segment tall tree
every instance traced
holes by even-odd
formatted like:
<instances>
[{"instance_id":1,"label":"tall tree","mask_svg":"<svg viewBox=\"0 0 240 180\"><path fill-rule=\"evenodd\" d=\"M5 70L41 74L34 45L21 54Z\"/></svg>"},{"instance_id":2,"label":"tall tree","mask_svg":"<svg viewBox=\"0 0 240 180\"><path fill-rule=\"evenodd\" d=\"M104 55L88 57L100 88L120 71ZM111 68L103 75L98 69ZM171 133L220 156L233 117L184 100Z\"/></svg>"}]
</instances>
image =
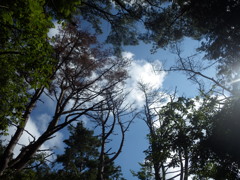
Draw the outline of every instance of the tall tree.
<instances>
[{"instance_id":1,"label":"tall tree","mask_svg":"<svg viewBox=\"0 0 240 180\"><path fill-rule=\"evenodd\" d=\"M1 106L0 111L0 116L1 120L0 125L0 130L4 131L9 124L9 122L20 122L22 114L21 112L25 110L25 106L29 101L29 97L31 97L30 89L37 89L48 82L48 78L52 70L52 66L55 61L51 55L53 51L47 40L47 32L52 26L51 18L44 12L44 1L39 1L23 0L21 1L1 1L0 10L1 8L0 17L1 24L0 31L0 45L1 49L0 54L1 64L0 64L2 75L0 81L1 82L0 95Z\"/></svg>"},{"instance_id":2,"label":"tall tree","mask_svg":"<svg viewBox=\"0 0 240 180\"><path fill-rule=\"evenodd\" d=\"M149 127L151 121L152 122L148 136L149 140L149 148L145 151L146 155L146 159L145 163L141 164L142 170L133 174L141 179L172 179L178 177L182 180L187 180L191 174L199 178L214 178L219 177L214 168L220 169L226 167L222 163L219 167L218 163L219 161L213 153L209 156L206 155L210 153L207 148L202 152L204 146L202 145L211 134L214 120L212 119L219 110L217 107L219 104L216 97L207 97L199 99L199 97L193 99L181 97L177 98L174 96L170 96L170 101L166 105L162 105L159 111L155 111L155 117L154 114L153 107L150 103L150 96L145 87L145 95L147 98L147 105L145 105L145 121ZM229 169L223 172L231 173ZM204 160L200 160L202 156Z\"/></svg>"},{"instance_id":3,"label":"tall tree","mask_svg":"<svg viewBox=\"0 0 240 180\"><path fill-rule=\"evenodd\" d=\"M165 178L165 172L164 163L166 160L167 156L166 155L170 152L165 148L161 148L163 147L159 140L156 129L157 124L157 109L156 104L164 99L164 98L160 96L159 90L153 90L152 88L145 84L141 83L139 83L139 88L142 92L145 99L145 102L142 115L141 117L145 122L149 130L148 136L149 144L149 148L145 151L146 155L147 155L145 164L143 164L143 166L149 164L147 165L153 166L154 173L154 177L156 180L160 180Z\"/></svg>"},{"instance_id":4,"label":"tall tree","mask_svg":"<svg viewBox=\"0 0 240 180\"><path fill-rule=\"evenodd\" d=\"M64 140L64 142L67 146L65 150L64 154L58 156L57 158L57 162L62 164L63 168L63 169L58 172L64 171L64 176L76 178L86 179L91 177L92 176L96 176L97 167L98 161L97 163L98 153L98 149L100 145L100 142L98 138L93 135L94 132L89 130L84 127L82 122L79 122L76 127L72 126L69 127L70 135L70 137L66 140Z\"/></svg>"},{"instance_id":5,"label":"tall tree","mask_svg":"<svg viewBox=\"0 0 240 180\"><path fill-rule=\"evenodd\" d=\"M82 123L78 123L76 127L70 126L69 130L70 130L70 138L64 141L67 146L63 155L58 155L57 162L62 164L63 168L57 172L60 174L60 179L67 179L70 177L74 179L97 179L98 169L100 161L99 159L100 155L99 148L101 145L101 140L96 136L94 136L94 132L85 128ZM119 167L114 165L114 163L106 164L104 172L104 179L119 179L115 177L120 177L121 173Z\"/></svg>"},{"instance_id":6,"label":"tall tree","mask_svg":"<svg viewBox=\"0 0 240 180\"><path fill-rule=\"evenodd\" d=\"M208 171L202 167L207 167L207 162L211 162L211 167L215 169L215 174L212 173L211 176L212 178L217 179L221 178L224 179L238 179L239 175L239 157L238 153L239 149L239 144L237 138L239 135L239 122L238 124L239 114L238 107L239 103L239 99L229 99L225 101L222 108L213 116L210 130L208 135L200 144L198 152L198 156L203 160L199 163L195 163L196 166L198 166L202 173L206 172Z\"/></svg>"},{"instance_id":7,"label":"tall tree","mask_svg":"<svg viewBox=\"0 0 240 180\"><path fill-rule=\"evenodd\" d=\"M122 151L123 147L126 137L126 133L128 130L136 115L136 114L129 104L126 101L126 95L124 95L122 89L117 89L110 90L103 96L106 103L101 104L98 110L92 113L88 113L88 115L93 122L96 126L96 130L99 135L100 145L100 150L97 177L98 180L104 180L107 176L107 167L113 163L119 156ZM118 145L110 145L113 140L117 142L118 141ZM115 134L119 134L118 138L116 138Z\"/></svg>"}]
</instances>

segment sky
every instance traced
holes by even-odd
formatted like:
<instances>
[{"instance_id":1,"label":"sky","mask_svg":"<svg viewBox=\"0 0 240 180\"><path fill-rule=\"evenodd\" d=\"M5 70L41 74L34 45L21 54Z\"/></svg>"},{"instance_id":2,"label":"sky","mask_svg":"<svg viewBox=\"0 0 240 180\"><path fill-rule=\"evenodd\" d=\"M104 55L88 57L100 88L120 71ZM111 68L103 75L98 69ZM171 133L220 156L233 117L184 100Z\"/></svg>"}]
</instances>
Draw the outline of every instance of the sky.
<instances>
[{"instance_id":1,"label":"sky","mask_svg":"<svg viewBox=\"0 0 240 180\"><path fill-rule=\"evenodd\" d=\"M189 97L194 97L197 93L197 86L187 79L187 78L183 73L159 71L159 70L175 64L177 56L167 50L159 49L156 53L152 54L150 52L152 46L141 43L137 46L125 46L122 55L126 58L131 59L131 65L128 70L130 78L127 80L125 89L130 92L127 101L130 102L135 102L137 108L142 108L144 104L144 100L142 92L138 88L138 82L141 82L150 86L154 89L159 89L163 91L173 92L177 86L178 96L183 95ZM146 125L142 119L135 119L126 135L126 140L122 152L116 161L116 164L121 166L125 179L137 179L132 176L129 169L136 171L141 167L137 163L143 162L145 156L143 152L148 146L146 135L148 131ZM14 151L15 155L19 153L22 144L28 144L33 139L27 132L32 134L37 138L46 128L53 114L54 106L54 102L46 96L44 96L40 99L45 103L39 102L36 109L32 113L26 128L26 131L19 142L18 148ZM66 129L56 133L54 138L46 142L41 148L44 149L54 149L54 152L58 153L62 153L64 149L64 145L63 140L68 138L67 129ZM193 49L199 46L199 42L194 41L186 38L182 43L184 57L194 52ZM6 142L9 140L14 131L14 127L9 129L9 136L5 137ZM57 33L57 29L53 29L49 34L50 37L53 34ZM82 120L87 124L89 124L87 118Z\"/></svg>"}]
</instances>

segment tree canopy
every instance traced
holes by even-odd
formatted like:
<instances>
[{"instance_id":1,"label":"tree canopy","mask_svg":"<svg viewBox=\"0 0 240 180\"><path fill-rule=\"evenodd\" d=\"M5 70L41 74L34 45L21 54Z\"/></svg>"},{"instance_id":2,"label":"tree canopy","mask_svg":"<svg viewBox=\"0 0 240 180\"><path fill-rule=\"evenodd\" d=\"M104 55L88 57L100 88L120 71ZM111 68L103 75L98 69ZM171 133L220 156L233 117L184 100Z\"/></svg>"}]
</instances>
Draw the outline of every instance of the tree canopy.
<instances>
[{"instance_id":1,"label":"tree canopy","mask_svg":"<svg viewBox=\"0 0 240 180\"><path fill-rule=\"evenodd\" d=\"M200 1L188 0L114 0L110 1L102 0L91 1L87 0L1 0L0 6L0 135L4 138L10 128L16 127L9 141L4 144L4 139L0 139L0 177L13 179L18 176L23 179L43 179L47 177L65 179L70 177L74 179L123 179L120 168L114 164L116 159L122 151L127 132L135 117L144 120L149 131L147 136L149 147L145 151L146 158L138 172L132 174L140 179L167 180L170 174L176 174L170 178L178 177L182 180L186 180L192 175L196 179L208 178L221 179L239 179L240 157L238 153L240 149L240 145L237 141L240 126L239 119L239 80L240 76L239 45L240 34L239 30L240 0L204 0ZM192 57L182 58L180 48L176 48L177 62L175 66L169 69L185 71L188 76L201 86L201 82L195 76L200 76L213 83L208 92L200 88L199 97L195 98L172 94L162 102L159 90L151 92L151 88L144 84L139 83L145 103L138 114L127 101L126 80L129 76L128 69L130 63L129 59L121 57L121 51L124 46L137 45L141 41L152 44L152 54L160 48L167 48L186 38L191 38L198 41L200 45L195 52L204 54L204 58L200 60L203 64L207 61L218 70L215 78L201 73L208 68L197 66ZM62 166L52 170L46 159L50 154L42 153L41 148L45 142L53 138L56 133L68 126L70 135L64 142L66 146L64 153L58 156L55 163ZM44 103L53 102L52 116L38 138L28 132L26 128L33 110L38 110L40 102ZM82 118L86 118L96 127L89 130L82 123L72 126L72 122L81 122ZM120 140L117 148L109 147L116 131ZM30 134L29 144L18 144L24 133ZM53 37L49 37L50 28L55 28L56 33ZM19 154L13 154L17 146L22 146ZM159 108L154 107L156 102L161 104ZM107 22L110 31L105 31ZM219 91L216 86L220 87L224 91ZM55 24L60 26L57 31ZM104 41L100 40L104 36Z\"/></svg>"},{"instance_id":2,"label":"tree canopy","mask_svg":"<svg viewBox=\"0 0 240 180\"><path fill-rule=\"evenodd\" d=\"M205 58L212 61L216 61L218 65L218 73L226 78L222 83L226 84L230 81L233 81L239 78L239 59L238 61L239 53L239 34L238 30L239 25L238 18L240 5L238 1L232 1L224 0L220 2L218 1L205 0L200 2L192 0L188 1L180 0L176 0L166 6L162 6L153 11L150 11L144 23L147 30L150 30L143 34L142 38L147 42L153 42L154 49L165 47L170 43L181 40L186 37L189 37L197 40L201 42L201 45L198 50L205 53Z\"/></svg>"}]
</instances>

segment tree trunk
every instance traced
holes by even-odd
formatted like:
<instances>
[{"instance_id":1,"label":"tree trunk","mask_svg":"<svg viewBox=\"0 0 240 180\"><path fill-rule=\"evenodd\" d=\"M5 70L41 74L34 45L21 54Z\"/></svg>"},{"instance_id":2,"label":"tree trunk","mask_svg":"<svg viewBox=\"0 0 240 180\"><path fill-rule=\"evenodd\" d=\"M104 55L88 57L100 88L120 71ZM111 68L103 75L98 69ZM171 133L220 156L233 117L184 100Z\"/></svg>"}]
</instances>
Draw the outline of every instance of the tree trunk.
<instances>
[{"instance_id":1,"label":"tree trunk","mask_svg":"<svg viewBox=\"0 0 240 180\"><path fill-rule=\"evenodd\" d=\"M152 153L152 159L154 168L154 172L155 180L162 180L161 176L160 175L160 169L161 165L160 167L161 162L159 162L159 160L157 156L158 156L158 153L156 153L160 150L157 147L156 140L157 142L157 138L153 130L153 126L151 129L150 127L150 132L152 133L150 133L152 140L153 141L149 143L151 143Z\"/></svg>"},{"instance_id":2,"label":"tree trunk","mask_svg":"<svg viewBox=\"0 0 240 180\"><path fill-rule=\"evenodd\" d=\"M161 177L159 172L160 170L160 168L158 164L154 164L154 172L155 180L161 180Z\"/></svg>"},{"instance_id":3,"label":"tree trunk","mask_svg":"<svg viewBox=\"0 0 240 180\"><path fill-rule=\"evenodd\" d=\"M105 134L105 123L102 118L101 131L102 129L101 140L101 150L99 158L98 172L97 176L97 180L104 180L103 174L104 175L105 159L104 155L105 151L105 143L106 139Z\"/></svg>"},{"instance_id":4,"label":"tree trunk","mask_svg":"<svg viewBox=\"0 0 240 180\"><path fill-rule=\"evenodd\" d=\"M36 142L26 147L26 149L25 149L20 153L16 159L13 164L10 164L10 168L14 170L19 171L23 169L32 158L33 156L44 142L45 142L44 138L39 138Z\"/></svg>"},{"instance_id":5,"label":"tree trunk","mask_svg":"<svg viewBox=\"0 0 240 180\"><path fill-rule=\"evenodd\" d=\"M3 175L4 171L9 167L9 163L13 154L13 152L17 144L23 133L30 116L31 113L36 104L37 101L42 93L44 89L43 87L37 90L36 91L28 105L27 104L26 109L22 117L22 119L19 126L18 126L16 131L14 135L11 139L3 154L3 155L0 161L0 176Z\"/></svg>"},{"instance_id":6,"label":"tree trunk","mask_svg":"<svg viewBox=\"0 0 240 180\"><path fill-rule=\"evenodd\" d=\"M184 180L188 180L188 176L189 172L188 167L189 169L188 164L189 159L188 156L187 149L185 149L184 152L185 160L185 164L184 168L185 174L184 172L185 176L184 174Z\"/></svg>"},{"instance_id":7,"label":"tree trunk","mask_svg":"<svg viewBox=\"0 0 240 180\"><path fill-rule=\"evenodd\" d=\"M51 137L56 131L55 126L51 126L51 123L50 123L48 128L36 141L22 149L21 153L13 160L9 167L10 168L15 170L18 171L22 170L32 158L35 153L36 153L43 143L50 139L51 139ZM57 123L59 120L60 116L55 116L51 122L53 122L53 121ZM64 128L67 124L64 124L60 129Z\"/></svg>"},{"instance_id":8,"label":"tree trunk","mask_svg":"<svg viewBox=\"0 0 240 180\"><path fill-rule=\"evenodd\" d=\"M182 154L180 149L179 153L180 167L180 180L183 180L184 176L184 168L183 164L182 160L183 162L182 158Z\"/></svg>"},{"instance_id":9,"label":"tree trunk","mask_svg":"<svg viewBox=\"0 0 240 180\"><path fill-rule=\"evenodd\" d=\"M162 180L166 180L166 175L165 168L163 163L161 163L162 175Z\"/></svg>"}]
</instances>

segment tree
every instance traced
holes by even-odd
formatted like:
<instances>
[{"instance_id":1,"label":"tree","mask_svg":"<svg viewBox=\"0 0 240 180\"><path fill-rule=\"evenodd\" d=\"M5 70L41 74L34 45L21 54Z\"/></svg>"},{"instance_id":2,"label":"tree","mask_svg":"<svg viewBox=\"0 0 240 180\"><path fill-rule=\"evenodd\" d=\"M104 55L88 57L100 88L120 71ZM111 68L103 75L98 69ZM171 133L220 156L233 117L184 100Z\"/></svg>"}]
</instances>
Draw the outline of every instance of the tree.
<instances>
[{"instance_id":1,"label":"tree","mask_svg":"<svg viewBox=\"0 0 240 180\"><path fill-rule=\"evenodd\" d=\"M239 178L239 156L237 152L239 151L239 144L236 139L239 135L238 131L239 129L239 122L238 124L239 115L238 111L239 99L227 99L224 103L222 108L212 117L213 119L211 124L211 128L208 135L201 143L199 149L199 153L198 155L202 160L200 164L195 165L202 168L204 164L206 168L209 161L212 167L215 171L215 174L211 174L211 177L217 179L221 178L226 179L235 179ZM201 170L204 172L204 169ZM208 161L205 159L209 159Z\"/></svg>"},{"instance_id":2,"label":"tree","mask_svg":"<svg viewBox=\"0 0 240 180\"><path fill-rule=\"evenodd\" d=\"M100 154L98 150L101 144L100 139L96 136L94 136L94 132L87 129L83 126L83 123L78 123L76 127L70 126L69 130L71 135L70 135L69 139L64 141L67 146L63 155L58 155L57 162L62 164L63 168L57 172L61 175L60 179L67 179L70 177L74 179L97 179L97 174L99 162L99 158ZM117 176L121 175L119 167L115 166L114 163L106 164L105 171L104 175L105 179L112 179Z\"/></svg>"},{"instance_id":3,"label":"tree","mask_svg":"<svg viewBox=\"0 0 240 180\"><path fill-rule=\"evenodd\" d=\"M135 172L132 170L130 170L133 176L134 176L141 180L149 180L153 179L154 175L153 175L152 171L151 167L152 168L151 162L147 162L147 161L143 163L139 163L140 167L141 166L140 170L141 171Z\"/></svg>"},{"instance_id":4,"label":"tree","mask_svg":"<svg viewBox=\"0 0 240 180\"><path fill-rule=\"evenodd\" d=\"M149 130L148 137L149 143L149 147L145 152L146 156L146 160L144 164L142 165L143 169L143 170L147 170L146 166L148 166L150 170L153 166L153 173L154 179L159 180L164 179L165 177L165 171L164 162L166 161L167 155L170 152L166 149L168 148L163 148L162 143L158 141L161 139L158 137L157 128L157 118L156 120L157 114L157 109L160 107L156 107L156 104L164 100L164 98L160 96L159 90L154 90L146 84L140 83L139 84L139 88L142 92L145 99L145 104L143 110L143 114L139 117L144 120Z\"/></svg>"},{"instance_id":5,"label":"tree","mask_svg":"<svg viewBox=\"0 0 240 180\"><path fill-rule=\"evenodd\" d=\"M47 40L47 35L48 29L52 27L51 17L44 13L44 1L39 1L24 0L20 1L2 1L0 7L1 11L0 16L1 26L0 31L0 44L1 50L0 54L1 62L1 66L0 64L2 75L0 81L1 82L0 95L1 106L0 113L1 122L0 125L0 130L4 132L12 120L15 123L20 121L22 115L21 112L25 110L25 106L29 101L29 97L31 96L30 89L36 89L47 83L49 75L51 72L52 66L55 61L51 56L52 49Z\"/></svg>"},{"instance_id":6,"label":"tree","mask_svg":"<svg viewBox=\"0 0 240 180\"><path fill-rule=\"evenodd\" d=\"M138 177L140 179L172 179L178 177L182 180L188 179L190 175L200 178L213 178L222 177L217 173L225 167L226 163L219 165L220 160L213 153L209 152L209 149L204 149L204 144L211 134L214 121L213 117L220 111L218 98L213 96L202 96L202 98L196 97L195 99L180 97L176 99L175 95L170 96L170 101L156 110L156 96L152 99L149 89L142 85L142 89L146 98L145 110L142 117L145 121L150 130L148 135L149 143L149 147L145 152L146 156L145 163L141 164L142 168L138 173L133 172L133 175ZM227 169L223 172L231 173L230 169ZM231 177L227 175L223 177Z\"/></svg>"},{"instance_id":7,"label":"tree","mask_svg":"<svg viewBox=\"0 0 240 180\"><path fill-rule=\"evenodd\" d=\"M180 40L184 37L191 37L203 41L200 51L206 52L206 58L214 60L218 63L218 73L225 76L221 79L215 79L208 77L192 68L191 60L181 61L182 68L192 74L199 75L212 81L235 96L239 96L239 67L238 22L236 18L239 12L240 2L224 0L220 2L204 0L200 3L195 1L176 1L172 2L155 0L151 1L143 0L132 3L128 0L98 1L85 1L76 0L69 2L64 0L58 1L40 0L34 1L30 0L10 1L5 0L0 3L0 26L0 67L2 74L0 78L1 85L0 90L0 133L4 134L9 126L16 126L17 130L4 150L0 163L0 176L10 170L19 171L25 168L44 142L51 138L53 134L91 111L98 111L103 107L108 106L110 101L105 99L109 89L111 89L126 78L126 73L124 69L126 62L116 58L110 58L114 53L100 50L101 46L95 45L96 38L88 33L81 30L75 18L89 22L93 25L95 32L101 33L101 22L110 22L111 30L106 41L112 43L118 51L121 45L136 45L139 39L154 43L154 48L165 47L170 43ZM15 159L12 155L16 146L25 129L32 111L44 94L53 99L56 105L54 115L48 127L38 139L33 138L32 142L24 147ZM184 122L185 117L178 114L173 114L179 117L174 126L167 124L163 127L163 132L159 130L158 135L164 140L164 132L172 128L178 130L171 137L175 145L174 149L178 154L175 159L178 165L183 166L180 155L186 159L190 155L185 153L188 147L182 147L181 138L193 141L187 135L192 132ZM159 145L156 139L157 132L153 124L152 114L146 100L145 115L150 131L149 140L151 144L149 151L149 159L155 159L155 155L151 154ZM216 137L223 125L229 117L235 125L236 118L226 112L235 108L226 105L219 114L223 115L224 120L216 116L219 121L212 124L212 139ZM48 31L52 26L52 20L63 20L61 34L50 40L47 35ZM159 162L164 160L165 156L154 163L156 176L159 176L159 167L165 167ZM148 31L140 35L134 26L142 23ZM185 100L170 105L178 106L173 108L187 109ZM226 136L231 139L236 132L232 127L227 127L231 131L230 136L226 131ZM233 153L233 157L239 157L230 150L223 148L223 152ZM214 159L216 154L211 153ZM189 67L185 66L187 61Z\"/></svg>"},{"instance_id":8,"label":"tree","mask_svg":"<svg viewBox=\"0 0 240 180\"><path fill-rule=\"evenodd\" d=\"M32 97L23 114L21 123L17 124L17 129L6 148L1 160L1 174L8 168L20 171L38 150L44 142L52 138L53 134L70 124L72 122L77 120L88 111L93 110L99 106L101 100L98 101L97 98L108 89L122 82L125 78L126 73L124 68L127 62L117 58L111 58L109 50L101 51L99 46L94 46L96 39L92 36L75 26L67 25L56 38L54 42L55 56L58 62L53 69L51 77L52 81L49 84L49 91L44 86L37 88ZM44 92L55 101L55 110L53 118L49 123L48 127L42 135L38 139L34 139L31 143L22 149L20 154L16 158L11 159L12 152L16 146L18 141L21 136L28 121L29 116L37 101ZM60 118L64 115L64 119Z\"/></svg>"},{"instance_id":9,"label":"tree","mask_svg":"<svg viewBox=\"0 0 240 180\"><path fill-rule=\"evenodd\" d=\"M64 171L65 175L64 176L76 178L86 179L96 175L98 153L98 149L100 145L100 142L98 138L93 135L93 131L88 130L84 127L82 122L79 122L76 127L71 126L69 127L70 135L69 139L65 140L64 142L67 146L63 155L59 155L57 158L57 162L62 164L63 168L63 169L58 172Z\"/></svg>"},{"instance_id":10,"label":"tree","mask_svg":"<svg viewBox=\"0 0 240 180\"><path fill-rule=\"evenodd\" d=\"M40 180L41 179L46 179L41 177L45 174L49 173L50 169L49 165L48 164L50 161L48 159L52 154L45 153L45 151L41 151L43 152L37 154L33 156L31 160L28 162L23 170L18 172L15 172L9 169L1 176L2 179L7 180L18 180L16 179L23 180L27 180L36 179ZM44 170L44 171L41 170L45 169Z\"/></svg>"},{"instance_id":11,"label":"tree","mask_svg":"<svg viewBox=\"0 0 240 180\"><path fill-rule=\"evenodd\" d=\"M228 154L232 156L232 160L233 162L237 162L239 164L240 160L239 156L237 152L239 150L240 146L238 142L236 142L236 137L240 136L239 135L238 131L239 127L238 119L240 114L237 107L239 106L239 99L234 99L231 101L225 102L224 106L221 110L214 118L213 130L211 135L210 140L211 145L214 150L219 156L223 156ZM222 150L219 152L220 148Z\"/></svg>"},{"instance_id":12,"label":"tree","mask_svg":"<svg viewBox=\"0 0 240 180\"><path fill-rule=\"evenodd\" d=\"M71 178L72 179L97 179L98 166L100 153L98 149L99 149L100 145L100 138L94 135L94 131L86 129L83 124L83 122L80 122L75 126L72 125L68 127L70 134L69 138L63 141L66 145L64 153L60 155L58 155L56 161L52 164L52 168L44 161L40 164L36 164L36 160L32 160L32 164L30 161L25 169L17 173L14 173L10 171L6 175L1 177L8 180L19 179L27 180L34 179L38 180L45 179L60 179L62 180ZM115 165L112 161L111 163L106 164L104 174L104 179L120 179L122 175L120 167ZM40 160L40 156L36 157ZM105 158L108 159L107 155Z\"/></svg>"},{"instance_id":13,"label":"tree","mask_svg":"<svg viewBox=\"0 0 240 180\"><path fill-rule=\"evenodd\" d=\"M123 92L123 89L116 88L107 91L103 96L104 100L99 109L94 112L87 113L88 115L93 122L96 126L96 129L99 135L100 145L100 150L97 177L98 180L103 180L107 178L108 166L112 164L118 157L122 151L125 140L126 133L128 130L136 115L136 114L129 104L126 101L126 96ZM112 142L115 135L114 141L119 141L117 149L111 146L111 140ZM115 134L119 135L119 139L116 138Z\"/></svg>"},{"instance_id":14,"label":"tree","mask_svg":"<svg viewBox=\"0 0 240 180\"><path fill-rule=\"evenodd\" d=\"M211 129L214 121L213 118L218 111L220 110L219 105L219 101L218 97L210 96L201 96L201 98L197 97L193 99L181 97L174 101L171 101L159 111L161 123L167 123L171 128L169 132L169 137L170 145L171 152L170 161L168 167L174 168L179 167L180 171L179 175L181 179L188 179L189 175L193 175L199 178L216 178L216 172L214 168L217 164L218 167L224 167L224 165L218 165L218 159L212 159L207 155L206 151L202 151L202 143L208 138L211 133ZM206 171L201 171L201 167L204 169ZM201 162L205 165L200 166ZM161 125L159 129L161 132Z\"/></svg>"}]
</instances>

